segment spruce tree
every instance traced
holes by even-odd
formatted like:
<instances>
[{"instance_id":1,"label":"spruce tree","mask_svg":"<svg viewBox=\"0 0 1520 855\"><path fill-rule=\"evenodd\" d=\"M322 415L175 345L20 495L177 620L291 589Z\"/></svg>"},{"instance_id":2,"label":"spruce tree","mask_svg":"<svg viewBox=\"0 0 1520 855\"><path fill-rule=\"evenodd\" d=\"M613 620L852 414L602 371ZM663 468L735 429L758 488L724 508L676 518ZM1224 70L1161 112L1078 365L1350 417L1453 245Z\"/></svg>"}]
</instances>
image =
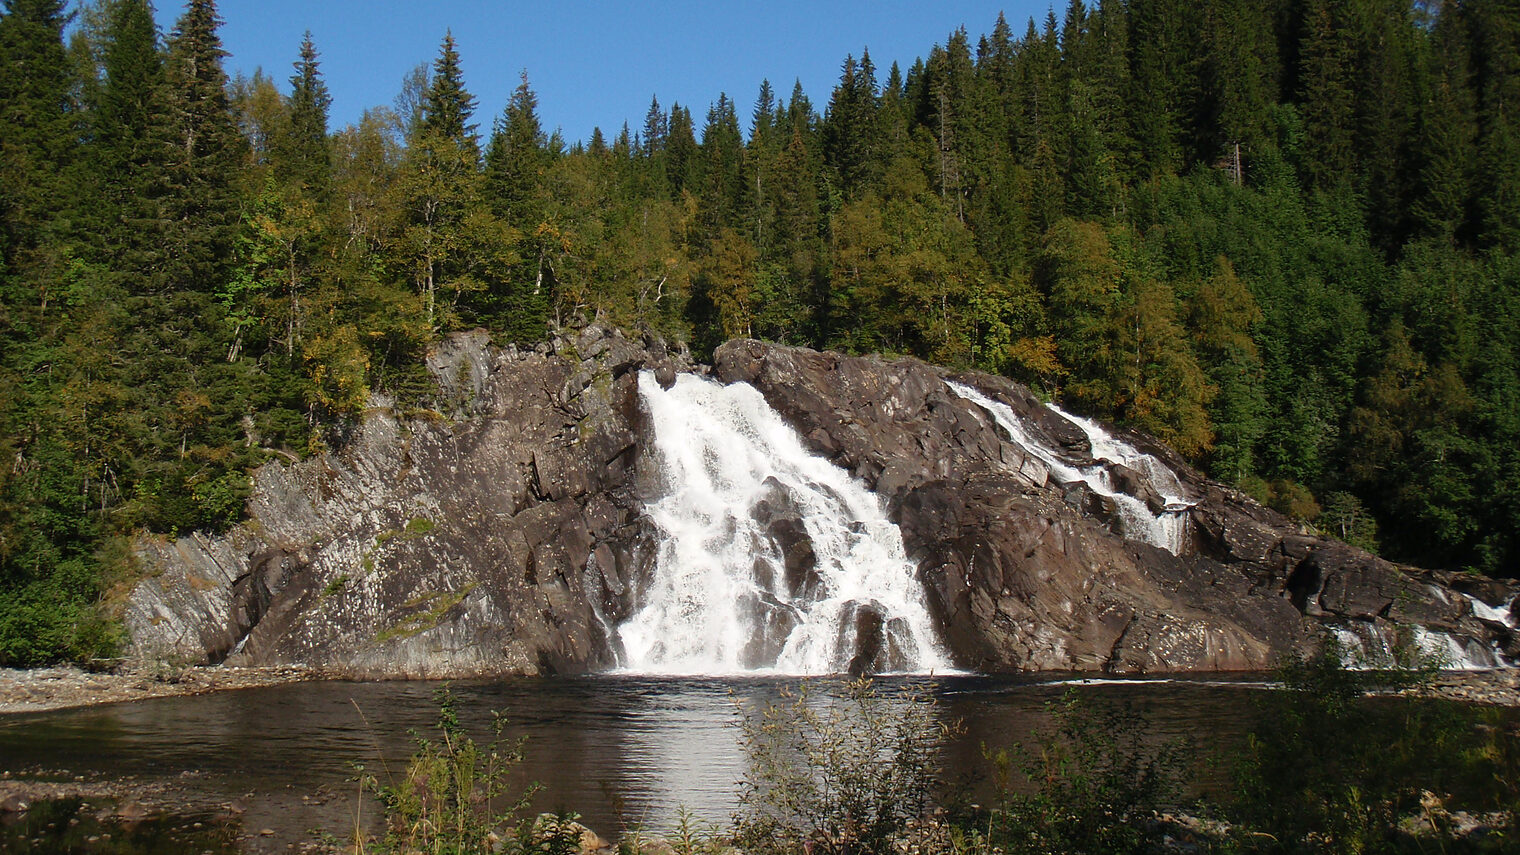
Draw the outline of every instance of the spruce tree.
<instances>
[{"instance_id":1,"label":"spruce tree","mask_svg":"<svg viewBox=\"0 0 1520 855\"><path fill-rule=\"evenodd\" d=\"M776 100L774 92L768 79L763 79L751 116L751 143L763 148L770 148L776 127Z\"/></svg>"},{"instance_id":2,"label":"spruce tree","mask_svg":"<svg viewBox=\"0 0 1520 855\"><path fill-rule=\"evenodd\" d=\"M657 97L652 97L650 106L647 110L643 129L640 136L642 143L642 150L646 157L652 157L664 150L668 131L668 117L661 109Z\"/></svg>"},{"instance_id":3,"label":"spruce tree","mask_svg":"<svg viewBox=\"0 0 1520 855\"><path fill-rule=\"evenodd\" d=\"M1476 96L1471 87L1471 63L1467 40L1467 30L1462 6L1448 6L1436 21L1432 34L1431 67L1428 75L1429 89L1419 114L1414 161L1418 164L1409 211L1414 235L1438 238L1449 244L1469 240L1477 162L1478 117Z\"/></svg>"},{"instance_id":4,"label":"spruce tree","mask_svg":"<svg viewBox=\"0 0 1520 855\"><path fill-rule=\"evenodd\" d=\"M1126 95L1137 155L1138 177L1153 177L1180 171L1182 163L1182 135L1179 116L1181 99L1180 88L1184 78L1188 51L1177 5L1167 0L1133 0L1130 4L1130 49L1131 83Z\"/></svg>"},{"instance_id":5,"label":"spruce tree","mask_svg":"<svg viewBox=\"0 0 1520 855\"><path fill-rule=\"evenodd\" d=\"M143 276L158 268L167 221L160 207L168 149L163 141L169 112L164 85L163 61L151 9L145 0L118 0L111 7L102 54L105 82L92 115L94 176L102 199L90 228L102 259L108 259Z\"/></svg>"},{"instance_id":6,"label":"spruce tree","mask_svg":"<svg viewBox=\"0 0 1520 855\"><path fill-rule=\"evenodd\" d=\"M521 230L533 227L540 212L535 202L547 162L547 141L537 114L537 97L529 85L527 74L523 72L518 86L511 95L503 116L497 123L488 146L485 159L485 175L486 189L493 209L511 225Z\"/></svg>"},{"instance_id":7,"label":"spruce tree","mask_svg":"<svg viewBox=\"0 0 1520 855\"><path fill-rule=\"evenodd\" d=\"M1349 184L1355 159L1355 93L1353 86L1355 55L1345 9L1327 0L1311 0L1305 12L1306 39L1300 49L1299 86L1298 100L1305 124L1305 146L1303 171L1310 185L1319 189L1343 188Z\"/></svg>"},{"instance_id":8,"label":"spruce tree","mask_svg":"<svg viewBox=\"0 0 1520 855\"><path fill-rule=\"evenodd\" d=\"M1520 3L1515 0L1477 0L1468 4L1477 37L1480 104L1479 173L1482 178L1479 196L1480 240L1483 245L1511 254L1520 252Z\"/></svg>"},{"instance_id":9,"label":"spruce tree","mask_svg":"<svg viewBox=\"0 0 1520 855\"><path fill-rule=\"evenodd\" d=\"M247 144L234 125L227 94L227 79L221 63L226 55L216 31L221 22L213 0L191 0L169 39L165 75L168 105L165 214L168 224L164 270L171 288L211 291L220 282L230 260L233 238L240 219L238 175L247 162Z\"/></svg>"},{"instance_id":10,"label":"spruce tree","mask_svg":"<svg viewBox=\"0 0 1520 855\"><path fill-rule=\"evenodd\" d=\"M0 262L13 271L18 263L17 250L49 241L58 215L71 202L65 178L76 155L71 91L73 80L62 34L69 20L62 0L11 0L0 20Z\"/></svg>"},{"instance_id":11,"label":"spruce tree","mask_svg":"<svg viewBox=\"0 0 1520 855\"><path fill-rule=\"evenodd\" d=\"M857 197L874 177L879 178L881 171L880 164L875 162L873 156L879 148L877 122L878 104L874 71L866 54L859 64L851 54L844 61L839 82L835 88L826 113L821 131L825 163L838 174L838 184L847 197Z\"/></svg>"},{"instance_id":12,"label":"spruce tree","mask_svg":"<svg viewBox=\"0 0 1520 855\"><path fill-rule=\"evenodd\" d=\"M664 193L668 185L666 146L670 117L661 109L657 97L653 97L646 113L643 129L634 139L635 145L630 150L639 156L640 169L637 173L648 193Z\"/></svg>"},{"instance_id":13,"label":"spruce tree","mask_svg":"<svg viewBox=\"0 0 1520 855\"><path fill-rule=\"evenodd\" d=\"M698 196L703 206L703 226L709 239L718 239L720 230L737 228L740 224L744 196L744 144L734 104L725 94L720 94L719 100L709 109L703 129L700 149L702 182Z\"/></svg>"},{"instance_id":14,"label":"spruce tree","mask_svg":"<svg viewBox=\"0 0 1520 855\"><path fill-rule=\"evenodd\" d=\"M479 146L471 121L476 99L465 89L454 39L447 33L434 64L430 82L422 98L422 113L397 180L406 222L396 248L401 269L414 281L424 306L429 331L443 331L464 321L486 324L507 331L512 340L536 339L541 333L550 291L540 277L526 283L511 275L519 263L514 233L484 206Z\"/></svg>"},{"instance_id":15,"label":"spruce tree","mask_svg":"<svg viewBox=\"0 0 1520 855\"><path fill-rule=\"evenodd\" d=\"M319 72L318 54L308 30L303 37L299 59L294 65L296 72L290 79L289 118L288 126L277 152L289 179L318 199L325 197L331 180L331 155L327 135L328 113L331 103L331 97Z\"/></svg>"},{"instance_id":16,"label":"spruce tree","mask_svg":"<svg viewBox=\"0 0 1520 855\"><path fill-rule=\"evenodd\" d=\"M700 188L700 172L701 166L693 121L690 110L674 102L669 115L665 146L664 169L668 191L672 200L679 200L684 190L694 194Z\"/></svg>"},{"instance_id":17,"label":"spruce tree","mask_svg":"<svg viewBox=\"0 0 1520 855\"><path fill-rule=\"evenodd\" d=\"M470 123L476 107L475 98L465 89L455 40L451 32L447 32L436 60L423 103L420 133L438 140L448 140L458 146L478 152L478 141L475 134L476 126Z\"/></svg>"},{"instance_id":18,"label":"spruce tree","mask_svg":"<svg viewBox=\"0 0 1520 855\"><path fill-rule=\"evenodd\" d=\"M1272 4L1266 0L1223 0L1201 9L1201 40L1198 70L1198 100L1193 113L1193 143L1195 160L1208 164L1222 161L1235 167L1238 152L1243 173L1245 160L1264 153L1269 143L1270 110L1278 94L1279 63L1272 18Z\"/></svg>"}]
</instances>

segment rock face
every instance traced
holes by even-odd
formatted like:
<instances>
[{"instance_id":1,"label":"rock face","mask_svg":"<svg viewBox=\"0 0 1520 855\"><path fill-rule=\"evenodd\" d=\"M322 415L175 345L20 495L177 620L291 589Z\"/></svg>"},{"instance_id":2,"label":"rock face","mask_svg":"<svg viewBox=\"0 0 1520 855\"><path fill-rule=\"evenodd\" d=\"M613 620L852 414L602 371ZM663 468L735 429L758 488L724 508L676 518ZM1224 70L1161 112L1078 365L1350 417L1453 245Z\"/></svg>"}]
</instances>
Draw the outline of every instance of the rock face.
<instances>
[{"instance_id":1,"label":"rock face","mask_svg":"<svg viewBox=\"0 0 1520 855\"><path fill-rule=\"evenodd\" d=\"M530 353L492 348L481 334L453 337L429 362L442 390L436 409L407 415L385 406L374 407L342 450L293 465L269 464L258 472L249 522L223 536L143 541L138 553L151 574L133 590L125 614L138 657L259 665L304 664L354 676L453 676L591 671L616 663L612 627L631 614L652 570L653 535L641 509L657 489L635 379L642 368L668 384L676 372L697 370L681 355L593 327ZM1135 434L1124 439L1168 464L1190 495L1187 537L1179 554L1115 534L1112 503L1079 484L1059 483L1049 467L1003 436L986 410L950 391L947 378L1007 404L1064 456L1091 457L1087 436L1014 383L979 373L959 375L912 360L854 358L738 340L716 352L713 376L755 386L817 453L848 469L881 497L915 559L946 643L959 666L984 672L1030 669L1123 672L1260 669L1338 629L1371 643L1417 623L1449 646L1517 646L1508 624L1476 619L1465 592L1497 606L1513 593L1502 583L1399 567L1338 542L1307 535L1291 522L1193 471L1163 447ZM812 551L801 526L778 501L770 527L799 588L807 585ZM1164 502L1134 473L1115 468L1114 483L1153 508ZM862 612L860 637L880 643L880 616ZM857 659L867 671L880 651L862 649Z\"/></svg>"},{"instance_id":2,"label":"rock face","mask_svg":"<svg viewBox=\"0 0 1520 855\"><path fill-rule=\"evenodd\" d=\"M130 596L125 617L138 657L254 665L306 663L351 676L428 677L579 671L611 665L605 622L620 619L644 530L636 484L639 420L635 368L689 369L683 359L594 328L537 352L500 351L481 334L452 337L428 363L442 389L437 409L401 414L393 406L374 406L342 450L293 465L268 464L257 473L248 522L224 536L142 541L138 555L150 574Z\"/></svg>"}]
</instances>

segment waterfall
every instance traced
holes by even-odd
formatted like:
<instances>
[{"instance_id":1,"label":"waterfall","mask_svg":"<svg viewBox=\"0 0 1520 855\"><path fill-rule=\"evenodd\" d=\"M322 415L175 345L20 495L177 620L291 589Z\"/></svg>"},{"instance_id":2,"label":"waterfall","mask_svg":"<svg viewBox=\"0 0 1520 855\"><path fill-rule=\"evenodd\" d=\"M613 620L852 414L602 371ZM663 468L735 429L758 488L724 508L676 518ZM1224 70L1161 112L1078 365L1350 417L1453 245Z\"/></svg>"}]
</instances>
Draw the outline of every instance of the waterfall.
<instances>
[{"instance_id":1,"label":"waterfall","mask_svg":"<svg viewBox=\"0 0 1520 855\"><path fill-rule=\"evenodd\" d=\"M827 674L851 671L945 672L951 667L939 644L914 563L907 559L901 535L873 494L841 468L807 452L801 440L754 388L742 383L726 385L683 373L667 391L645 370L639 377L640 397L649 415L664 496L645 508L659 535L655 571L638 592L637 611L617 629L624 671L692 675L747 673Z\"/></svg>"},{"instance_id":2,"label":"waterfall","mask_svg":"<svg viewBox=\"0 0 1520 855\"><path fill-rule=\"evenodd\" d=\"M1486 646L1476 639L1458 637L1446 632L1418 625L1408 625L1403 628L1393 625L1380 626L1372 622L1359 620L1329 627L1340 644L1343 664L1350 669L1361 670L1393 667L1406 657L1398 655L1400 650L1417 655L1420 661L1433 663L1443 670L1486 670L1511 666L1500 650Z\"/></svg>"},{"instance_id":3,"label":"waterfall","mask_svg":"<svg viewBox=\"0 0 1520 855\"><path fill-rule=\"evenodd\" d=\"M1110 500L1119 514L1123 536L1143 541L1177 554L1182 551L1186 529L1186 512L1192 505L1175 473L1154 457L1115 439L1094 422L1069 414L1052 405L1046 407L1081 429L1088 438L1095 464L1079 468L1064 461L1056 451L1032 438L1012 408L964 384L947 381L949 386L957 395L978 405L990 414L1012 442L1046 465L1055 479L1061 483L1084 482L1093 492ZM1118 489L1113 482L1107 463L1122 465L1136 472L1165 503L1164 511L1155 514L1145 502Z\"/></svg>"},{"instance_id":4,"label":"waterfall","mask_svg":"<svg viewBox=\"0 0 1520 855\"><path fill-rule=\"evenodd\" d=\"M1500 607L1496 608L1469 594L1463 593L1464 597L1468 600L1473 614L1477 618L1505 626L1512 630L1520 629L1514 617L1515 596L1507 601Z\"/></svg>"}]
</instances>

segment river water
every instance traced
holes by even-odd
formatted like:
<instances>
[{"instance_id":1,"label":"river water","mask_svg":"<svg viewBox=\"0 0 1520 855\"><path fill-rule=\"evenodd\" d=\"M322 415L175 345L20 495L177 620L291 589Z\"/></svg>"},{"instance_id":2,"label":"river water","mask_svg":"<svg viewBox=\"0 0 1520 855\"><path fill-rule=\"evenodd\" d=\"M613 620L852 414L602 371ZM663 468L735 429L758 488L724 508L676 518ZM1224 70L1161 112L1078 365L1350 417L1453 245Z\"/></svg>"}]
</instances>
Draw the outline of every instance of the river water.
<instances>
[{"instance_id":1,"label":"river water","mask_svg":"<svg viewBox=\"0 0 1520 855\"><path fill-rule=\"evenodd\" d=\"M274 841L298 841L316 827L342 834L356 823L373 824L375 805L355 797L356 763L382 780L399 775L414 747L409 731L426 732L436 720L435 682L315 682L0 718L0 768L18 772L36 769L173 784L208 806L235 804L245 828L272 830ZM460 720L485 739L493 710L506 717L506 735L526 737L517 784L542 783L534 809L578 811L587 825L614 839L628 829L669 830L684 810L700 825L725 825L732 815L746 762L739 744L741 714L777 700L797 680L594 677L453 683ZM1052 724L1046 706L1070 690L1093 700L1130 702L1150 719L1143 740L1192 739L1201 749L1228 744L1247 728L1257 684L1210 681L1063 681L1031 678L968 677L883 679L877 688L889 696L904 688L921 690L934 699L936 716L963 725L942 751L946 779L960 781L987 767L982 750L1036 741Z\"/></svg>"}]
</instances>

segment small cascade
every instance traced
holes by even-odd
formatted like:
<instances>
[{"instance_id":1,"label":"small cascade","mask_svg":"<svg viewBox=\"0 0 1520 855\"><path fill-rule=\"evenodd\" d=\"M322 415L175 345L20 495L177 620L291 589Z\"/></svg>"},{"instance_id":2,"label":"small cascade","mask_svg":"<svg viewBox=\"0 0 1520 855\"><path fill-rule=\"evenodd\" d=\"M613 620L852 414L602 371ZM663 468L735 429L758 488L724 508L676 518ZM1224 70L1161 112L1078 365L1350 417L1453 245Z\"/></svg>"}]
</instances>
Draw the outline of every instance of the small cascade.
<instances>
[{"instance_id":1,"label":"small cascade","mask_svg":"<svg viewBox=\"0 0 1520 855\"><path fill-rule=\"evenodd\" d=\"M1407 659L1397 653L1401 650L1417 653L1420 660L1436 664L1443 670L1486 670L1507 667L1508 663L1500 652L1485 645L1476 639L1458 637L1446 632L1415 625L1402 628L1392 625L1379 625L1366 621L1353 621L1346 625L1337 625L1330 628L1340 647L1344 666L1354 670L1387 668Z\"/></svg>"},{"instance_id":2,"label":"small cascade","mask_svg":"<svg viewBox=\"0 0 1520 855\"><path fill-rule=\"evenodd\" d=\"M1395 662L1393 654L1379 634L1372 632L1372 648L1369 652L1369 644L1360 633L1348 627L1335 625L1332 630L1340 650L1340 657L1344 667L1351 670L1371 670L1379 667L1384 663Z\"/></svg>"},{"instance_id":3,"label":"small cascade","mask_svg":"<svg viewBox=\"0 0 1520 855\"><path fill-rule=\"evenodd\" d=\"M1112 437L1096 422L1068 413L1053 404L1047 407L1083 430L1088 439L1094 458L1121 465L1139 473L1150 488L1160 496L1164 503L1163 512L1152 515L1163 542L1157 543L1175 554L1180 553L1186 532L1186 512L1195 503L1188 499L1180 481L1172 470L1156 458ZM1107 468L1102 468L1100 477L1111 483L1111 474Z\"/></svg>"},{"instance_id":4,"label":"small cascade","mask_svg":"<svg viewBox=\"0 0 1520 855\"><path fill-rule=\"evenodd\" d=\"M1079 468L1064 461L1056 451L1032 438L1012 408L987 396L974 388L957 382L947 382L952 391L986 410L1014 443L1047 466L1054 478L1061 483L1083 482L1094 492L1112 501L1121 521L1121 535L1149 543L1179 555L1182 550L1186 531L1186 511L1192 506L1177 476L1159 460L1111 437L1095 423L1067 413L1052 405L1046 407L1083 430L1088 438L1095 464ZM1120 464L1137 473L1165 503L1165 508L1157 514L1143 501L1122 491L1114 483L1108 464Z\"/></svg>"},{"instance_id":5,"label":"small cascade","mask_svg":"<svg viewBox=\"0 0 1520 855\"><path fill-rule=\"evenodd\" d=\"M1444 670L1486 670L1503 666L1494 652L1474 639L1460 639L1448 633L1414 626L1414 643L1424 659L1437 663Z\"/></svg>"},{"instance_id":6,"label":"small cascade","mask_svg":"<svg viewBox=\"0 0 1520 855\"><path fill-rule=\"evenodd\" d=\"M877 498L844 470L807 452L799 437L753 388L742 382L726 386L684 373L665 391L646 370L639 377L640 396L649 414L665 495L645 509L659 534L655 571L639 594L637 611L616 630L624 671L690 675L748 673L825 674L851 671L944 672L951 668L939 645L914 564L907 559L900 532L886 516Z\"/></svg>"},{"instance_id":7,"label":"small cascade","mask_svg":"<svg viewBox=\"0 0 1520 855\"><path fill-rule=\"evenodd\" d=\"M1473 615L1480 619L1505 626L1512 630L1520 629L1514 616L1515 598L1513 597L1500 607L1496 608L1469 594L1463 593L1463 595L1469 602Z\"/></svg>"}]
</instances>

